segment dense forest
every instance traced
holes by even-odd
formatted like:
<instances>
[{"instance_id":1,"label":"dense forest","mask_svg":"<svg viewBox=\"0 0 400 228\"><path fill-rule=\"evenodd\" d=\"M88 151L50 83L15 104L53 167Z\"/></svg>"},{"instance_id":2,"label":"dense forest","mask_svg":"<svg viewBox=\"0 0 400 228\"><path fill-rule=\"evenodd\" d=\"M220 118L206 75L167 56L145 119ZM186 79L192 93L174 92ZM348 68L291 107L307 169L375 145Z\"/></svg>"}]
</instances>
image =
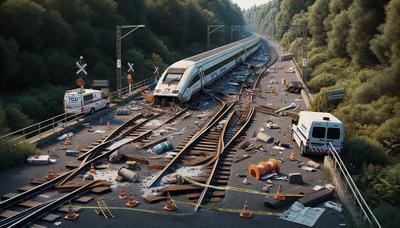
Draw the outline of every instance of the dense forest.
<instances>
[{"instance_id":1,"label":"dense forest","mask_svg":"<svg viewBox=\"0 0 400 228\"><path fill-rule=\"evenodd\" d=\"M169 64L188 56L204 51L206 47L206 34L207 24L244 25L242 13L237 5L234 5L228 0L62 0L0 0L0 135L63 112L63 97L65 90L76 87L75 61L82 55L87 65L88 75L85 79L87 86L94 79L108 79L113 90L115 85L116 25L145 24L145 28L140 29L122 40L122 64L125 68L128 62L134 63L135 72L133 78L136 82L148 77L152 77L153 67L158 66L162 70ZM212 40L213 47L224 44L231 37L227 28L225 35L214 36ZM0 160L6 160L10 157L3 157L5 151L9 153L15 149L0 141ZM23 147L23 151L32 151L32 147Z\"/></svg>"},{"instance_id":2,"label":"dense forest","mask_svg":"<svg viewBox=\"0 0 400 228\"><path fill-rule=\"evenodd\" d=\"M308 75L306 83L311 91L315 96L313 103L313 109L331 112L337 116L344 122L346 131L345 158L351 167L358 184L384 227L399 227L400 221L398 214L400 210L400 94L399 90L400 82L400 0L272 0L267 4L249 9L245 13L245 19L254 30L280 42L287 51L295 54L297 62L301 63L302 55L303 36L302 29L307 27ZM330 103L326 102L326 92L335 89L345 89L346 95L342 102Z\"/></svg>"}]
</instances>

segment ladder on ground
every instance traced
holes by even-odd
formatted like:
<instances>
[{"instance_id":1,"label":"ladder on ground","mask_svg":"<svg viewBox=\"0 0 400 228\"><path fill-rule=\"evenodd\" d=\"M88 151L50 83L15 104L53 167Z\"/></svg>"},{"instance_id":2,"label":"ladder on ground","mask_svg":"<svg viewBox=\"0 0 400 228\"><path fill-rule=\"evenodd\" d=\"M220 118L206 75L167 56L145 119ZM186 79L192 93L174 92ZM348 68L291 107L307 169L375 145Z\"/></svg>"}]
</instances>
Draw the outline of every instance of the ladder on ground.
<instances>
[{"instance_id":1,"label":"ladder on ground","mask_svg":"<svg viewBox=\"0 0 400 228\"><path fill-rule=\"evenodd\" d=\"M104 200L104 198L96 198L96 202L99 208L95 210L97 214L102 214L107 220L111 220L109 219L114 218L114 216L109 209Z\"/></svg>"}]
</instances>

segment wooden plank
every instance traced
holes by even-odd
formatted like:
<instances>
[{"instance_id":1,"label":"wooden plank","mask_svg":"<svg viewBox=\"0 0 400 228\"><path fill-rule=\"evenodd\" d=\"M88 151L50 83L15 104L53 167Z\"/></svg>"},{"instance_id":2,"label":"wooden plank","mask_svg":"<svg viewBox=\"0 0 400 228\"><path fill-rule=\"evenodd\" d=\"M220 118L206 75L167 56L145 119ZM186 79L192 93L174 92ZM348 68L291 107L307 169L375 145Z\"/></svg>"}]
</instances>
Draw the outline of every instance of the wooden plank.
<instances>
[{"instance_id":1,"label":"wooden plank","mask_svg":"<svg viewBox=\"0 0 400 228\"><path fill-rule=\"evenodd\" d=\"M213 197L225 197L225 191L213 191L209 193L208 196ZM186 195L189 200L198 199L200 197L201 193L192 193L190 194L186 194Z\"/></svg>"},{"instance_id":2,"label":"wooden plank","mask_svg":"<svg viewBox=\"0 0 400 228\"><path fill-rule=\"evenodd\" d=\"M41 204L41 202L33 200L28 200L18 203L19 206L25 207L29 207L29 208L37 206Z\"/></svg>"},{"instance_id":3,"label":"wooden plank","mask_svg":"<svg viewBox=\"0 0 400 228\"><path fill-rule=\"evenodd\" d=\"M98 194L104 194L112 191L111 187L104 186L106 187L96 187L91 190L92 193L100 195Z\"/></svg>"},{"instance_id":4,"label":"wooden plank","mask_svg":"<svg viewBox=\"0 0 400 228\"><path fill-rule=\"evenodd\" d=\"M169 185L171 186L167 186L161 187L160 191L164 193L165 193L169 192L171 195L182 194L193 192L201 191L203 188L198 186L192 185Z\"/></svg>"},{"instance_id":5,"label":"wooden plank","mask_svg":"<svg viewBox=\"0 0 400 228\"><path fill-rule=\"evenodd\" d=\"M1 199L4 200L11 198L19 194L20 193L16 193L10 192L12 193L7 193L1 196Z\"/></svg>"},{"instance_id":6,"label":"wooden plank","mask_svg":"<svg viewBox=\"0 0 400 228\"><path fill-rule=\"evenodd\" d=\"M33 188L34 188L34 187L30 185L25 185L27 186L20 187L18 190L18 191L23 192L27 191Z\"/></svg>"},{"instance_id":7,"label":"wooden plank","mask_svg":"<svg viewBox=\"0 0 400 228\"><path fill-rule=\"evenodd\" d=\"M7 218L12 217L18 214L20 212L9 210L4 210L6 211L2 211L0 214L0 217Z\"/></svg>"},{"instance_id":8,"label":"wooden plank","mask_svg":"<svg viewBox=\"0 0 400 228\"><path fill-rule=\"evenodd\" d=\"M135 161L142 164L148 165L149 163L149 161L145 158L137 155L129 154L122 154L123 157L128 161Z\"/></svg>"},{"instance_id":9,"label":"wooden plank","mask_svg":"<svg viewBox=\"0 0 400 228\"><path fill-rule=\"evenodd\" d=\"M144 196L143 198L146 203L148 203L152 204L157 203L163 201L164 201L168 198L166 196L162 195L151 195L147 196Z\"/></svg>"},{"instance_id":10,"label":"wooden plank","mask_svg":"<svg viewBox=\"0 0 400 228\"><path fill-rule=\"evenodd\" d=\"M89 202L95 198L88 196L83 196L81 197L74 200L74 201L79 203L83 203L85 204Z\"/></svg>"},{"instance_id":11,"label":"wooden plank","mask_svg":"<svg viewBox=\"0 0 400 228\"><path fill-rule=\"evenodd\" d=\"M61 217L60 215L54 214L47 214L46 216L41 218L41 220L48 222L53 222Z\"/></svg>"}]
</instances>

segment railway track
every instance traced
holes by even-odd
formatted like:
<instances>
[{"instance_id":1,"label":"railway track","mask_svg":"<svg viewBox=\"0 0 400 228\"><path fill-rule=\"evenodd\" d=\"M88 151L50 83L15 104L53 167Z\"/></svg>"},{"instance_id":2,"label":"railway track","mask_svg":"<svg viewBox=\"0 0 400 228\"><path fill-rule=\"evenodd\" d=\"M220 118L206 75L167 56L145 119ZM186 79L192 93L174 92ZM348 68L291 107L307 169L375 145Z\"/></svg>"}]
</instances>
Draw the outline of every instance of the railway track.
<instances>
[{"instance_id":1,"label":"railway track","mask_svg":"<svg viewBox=\"0 0 400 228\"><path fill-rule=\"evenodd\" d=\"M140 114L136 115L113 131L107 136L97 141L98 145L93 145L90 149L76 159L82 161L78 167L74 169L57 176L53 179L47 181L26 191L0 202L0 210L3 211L8 208L16 206L21 202L31 199L45 191L53 190L56 186L62 186L74 177L80 173L87 171L90 165L108 157L113 152L126 143L118 144L118 141L126 140L126 142L131 142L140 141L149 142L146 138L152 134L155 130L172 121L187 111L187 107L172 115L168 116L157 125L153 127L153 125L147 126L149 122L164 115L166 113L153 113L148 115ZM38 202L38 204L26 210L21 211L14 215L0 221L0 227L20 227L25 224L30 223L53 210L67 203L72 199L76 198L88 191L96 182L92 182L66 195L57 198L49 202Z\"/></svg>"}]
</instances>

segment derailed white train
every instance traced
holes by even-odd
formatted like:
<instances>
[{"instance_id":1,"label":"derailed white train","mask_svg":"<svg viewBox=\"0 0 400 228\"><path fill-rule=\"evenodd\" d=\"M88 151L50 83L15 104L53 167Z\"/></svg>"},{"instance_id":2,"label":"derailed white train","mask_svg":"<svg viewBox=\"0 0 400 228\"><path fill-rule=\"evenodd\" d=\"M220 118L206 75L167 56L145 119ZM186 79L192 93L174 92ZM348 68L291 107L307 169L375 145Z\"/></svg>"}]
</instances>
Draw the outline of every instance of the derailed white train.
<instances>
[{"instance_id":1,"label":"derailed white train","mask_svg":"<svg viewBox=\"0 0 400 228\"><path fill-rule=\"evenodd\" d=\"M261 38L255 34L249 37L194 56L184 59L173 64L167 68L160 78L154 90L154 100L156 103L165 101L182 102L186 102L190 100L192 96L205 86L211 83L243 61L250 55L254 53L261 46Z\"/></svg>"}]
</instances>

